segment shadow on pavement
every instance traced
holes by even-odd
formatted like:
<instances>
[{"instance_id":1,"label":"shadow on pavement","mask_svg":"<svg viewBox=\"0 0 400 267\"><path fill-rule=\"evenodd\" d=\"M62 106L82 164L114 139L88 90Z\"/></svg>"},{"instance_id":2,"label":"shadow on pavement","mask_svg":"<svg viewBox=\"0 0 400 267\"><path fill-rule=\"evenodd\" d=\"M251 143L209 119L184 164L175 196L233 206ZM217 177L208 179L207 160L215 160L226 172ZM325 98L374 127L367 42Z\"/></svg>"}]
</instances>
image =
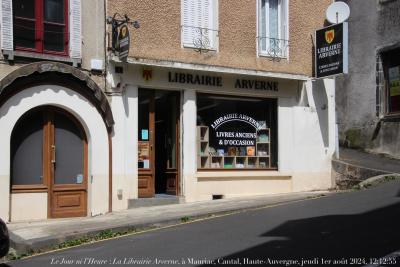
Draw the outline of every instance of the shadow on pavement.
<instances>
[{"instance_id":1,"label":"shadow on pavement","mask_svg":"<svg viewBox=\"0 0 400 267\"><path fill-rule=\"evenodd\" d=\"M320 261L316 264L321 266L321 259L346 260L341 264L351 265L349 258L360 258L365 259L368 265L370 258L377 258L385 256L399 249L400 247L400 203L399 203L365 213L353 215L335 215L303 219L299 220L289 221L270 231L263 234L262 237L275 237L279 239L232 254L224 257L224 260L247 259L260 260L277 259L275 260L306 259L312 260L316 258Z\"/></svg>"}]
</instances>

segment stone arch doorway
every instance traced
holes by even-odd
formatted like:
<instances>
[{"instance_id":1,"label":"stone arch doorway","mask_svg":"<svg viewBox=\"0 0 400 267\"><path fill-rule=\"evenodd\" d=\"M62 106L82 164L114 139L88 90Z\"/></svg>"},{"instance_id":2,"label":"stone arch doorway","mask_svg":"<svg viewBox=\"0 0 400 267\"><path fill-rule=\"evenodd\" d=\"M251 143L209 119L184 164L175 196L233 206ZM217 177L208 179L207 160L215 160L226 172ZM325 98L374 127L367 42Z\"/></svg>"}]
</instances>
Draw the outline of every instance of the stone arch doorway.
<instances>
[{"instance_id":1,"label":"stone arch doorway","mask_svg":"<svg viewBox=\"0 0 400 267\"><path fill-rule=\"evenodd\" d=\"M31 192L40 193L47 193L48 202L47 213L49 218L74 217L87 216L87 172L88 159L87 138L82 126L75 117L63 109L52 106L42 106L28 111L18 120L12 132L10 144L11 148L10 162L11 186L13 192L27 193ZM26 203L30 205L35 203Z\"/></svg>"}]
</instances>

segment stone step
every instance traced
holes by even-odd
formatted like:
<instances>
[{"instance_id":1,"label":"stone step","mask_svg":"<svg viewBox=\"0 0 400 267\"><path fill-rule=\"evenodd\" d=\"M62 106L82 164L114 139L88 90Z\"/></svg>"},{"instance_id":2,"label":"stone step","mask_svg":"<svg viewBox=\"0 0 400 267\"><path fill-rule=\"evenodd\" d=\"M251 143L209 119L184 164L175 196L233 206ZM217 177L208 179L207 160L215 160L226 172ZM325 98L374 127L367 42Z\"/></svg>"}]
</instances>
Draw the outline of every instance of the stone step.
<instances>
[{"instance_id":1,"label":"stone step","mask_svg":"<svg viewBox=\"0 0 400 267\"><path fill-rule=\"evenodd\" d=\"M151 198L147 198L129 199L128 202L128 209L144 207L147 207L164 205L178 204L182 202L181 197L172 195L162 194L156 194L155 197Z\"/></svg>"}]
</instances>

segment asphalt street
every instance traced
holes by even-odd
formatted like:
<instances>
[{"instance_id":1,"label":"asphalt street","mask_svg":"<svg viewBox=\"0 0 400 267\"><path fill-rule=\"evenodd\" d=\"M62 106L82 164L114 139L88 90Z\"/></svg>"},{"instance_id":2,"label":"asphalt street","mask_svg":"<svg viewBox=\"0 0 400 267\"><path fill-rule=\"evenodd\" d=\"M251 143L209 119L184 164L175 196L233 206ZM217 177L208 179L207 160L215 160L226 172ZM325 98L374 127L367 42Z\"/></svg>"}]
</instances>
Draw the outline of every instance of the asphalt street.
<instances>
[{"instance_id":1,"label":"asphalt street","mask_svg":"<svg viewBox=\"0 0 400 267\"><path fill-rule=\"evenodd\" d=\"M394 181L367 190L336 194L331 196L275 206L181 225L147 232L50 253L8 263L3 265L15 267L22 266L149 266L200 266L223 265L227 266L252 264L257 265L296 266L350 265L359 266L379 263L388 266L400 266L400 258L391 257L381 258L400 249L400 181Z\"/></svg>"}]
</instances>

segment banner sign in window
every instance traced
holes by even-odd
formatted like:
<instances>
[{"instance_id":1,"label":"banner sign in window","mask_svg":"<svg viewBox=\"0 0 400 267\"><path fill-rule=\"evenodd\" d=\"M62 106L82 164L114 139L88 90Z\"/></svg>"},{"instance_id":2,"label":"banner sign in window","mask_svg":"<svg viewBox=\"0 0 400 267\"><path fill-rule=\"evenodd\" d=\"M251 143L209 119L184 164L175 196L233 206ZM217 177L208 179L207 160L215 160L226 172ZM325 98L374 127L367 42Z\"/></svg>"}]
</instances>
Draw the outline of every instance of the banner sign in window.
<instances>
[{"instance_id":1,"label":"banner sign in window","mask_svg":"<svg viewBox=\"0 0 400 267\"><path fill-rule=\"evenodd\" d=\"M336 75L344 73L348 73L348 24L345 22L333 25L316 31L316 38L315 61L316 78L321 78L329 76Z\"/></svg>"}]
</instances>

